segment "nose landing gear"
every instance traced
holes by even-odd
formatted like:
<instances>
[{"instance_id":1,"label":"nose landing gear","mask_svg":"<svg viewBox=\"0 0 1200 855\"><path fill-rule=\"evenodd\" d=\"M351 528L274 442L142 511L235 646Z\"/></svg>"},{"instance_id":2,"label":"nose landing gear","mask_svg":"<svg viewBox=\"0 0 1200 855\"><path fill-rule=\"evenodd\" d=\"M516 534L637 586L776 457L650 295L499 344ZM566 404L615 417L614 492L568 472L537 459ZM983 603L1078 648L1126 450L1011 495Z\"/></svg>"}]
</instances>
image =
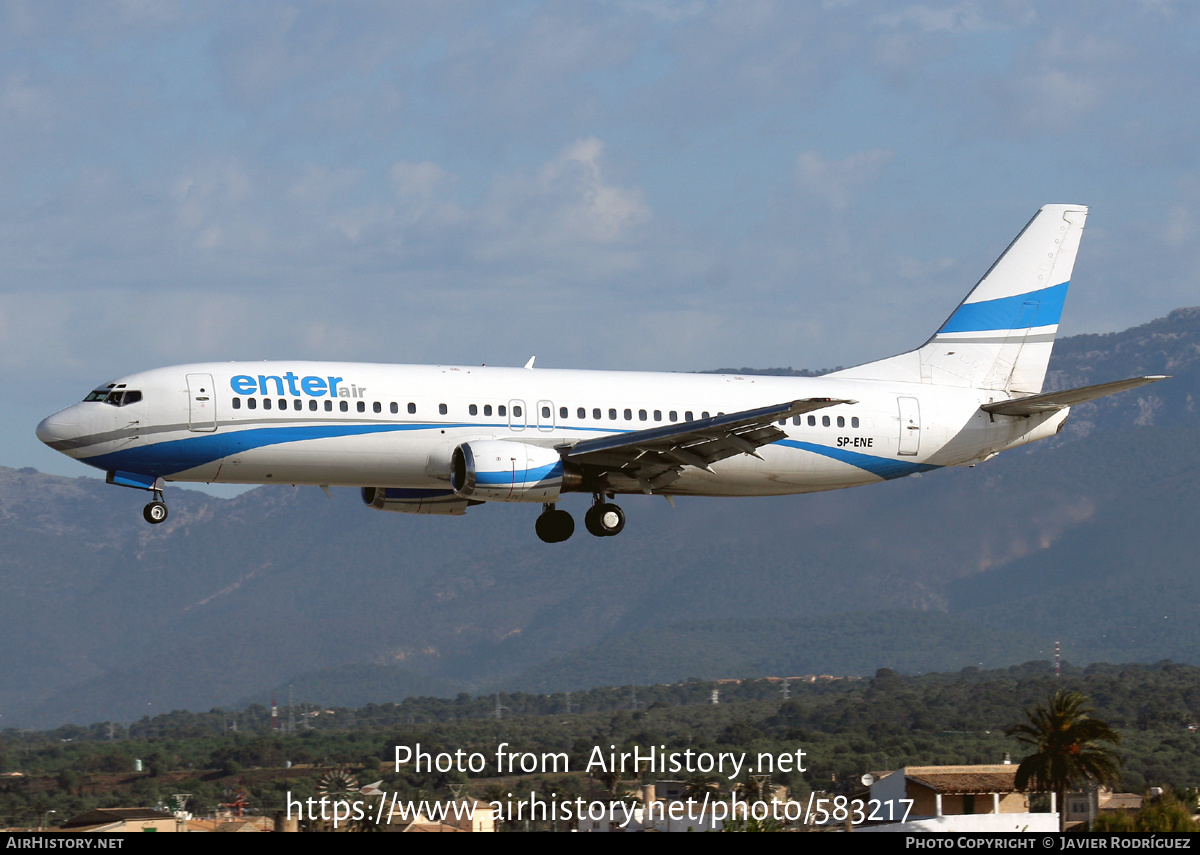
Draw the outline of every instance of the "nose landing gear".
<instances>
[{"instance_id":1,"label":"nose landing gear","mask_svg":"<svg viewBox=\"0 0 1200 855\"><path fill-rule=\"evenodd\" d=\"M143 508L143 516L146 521L151 524L159 524L166 520L168 515L168 510L166 505L162 500L162 493L156 490L154 492L154 499Z\"/></svg>"}]
</instances>

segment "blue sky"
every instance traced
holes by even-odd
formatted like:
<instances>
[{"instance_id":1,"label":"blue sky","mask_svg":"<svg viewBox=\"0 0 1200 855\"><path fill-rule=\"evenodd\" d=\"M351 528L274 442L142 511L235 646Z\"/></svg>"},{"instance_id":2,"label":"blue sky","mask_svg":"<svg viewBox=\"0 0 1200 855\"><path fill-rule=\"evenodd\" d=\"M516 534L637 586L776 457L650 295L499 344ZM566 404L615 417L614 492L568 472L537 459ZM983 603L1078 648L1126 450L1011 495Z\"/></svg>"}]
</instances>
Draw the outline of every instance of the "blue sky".
<instances>
[{"instance_id":1,"label":"blue sky","mask_svg":"<svg viewBox=\"0 0 1200 855\"><path fill-rule=\"evenodd\" d=\"M708 2L704 0L604 2L34 2L7 0L0 4L0 360L7 396L0 464L82 475L81 467L41 446L32 435L36 420L124 372L190 361L285 358L521 365L535 353L540 367L688 370L732 366L828 367L878 358L924 341L1042 203L1081 202L1093 207L1061 328L1064 334L1118 330L1199 302L1200 12L1195 4L1163 2Z\"/></svg>"}]
</instances>

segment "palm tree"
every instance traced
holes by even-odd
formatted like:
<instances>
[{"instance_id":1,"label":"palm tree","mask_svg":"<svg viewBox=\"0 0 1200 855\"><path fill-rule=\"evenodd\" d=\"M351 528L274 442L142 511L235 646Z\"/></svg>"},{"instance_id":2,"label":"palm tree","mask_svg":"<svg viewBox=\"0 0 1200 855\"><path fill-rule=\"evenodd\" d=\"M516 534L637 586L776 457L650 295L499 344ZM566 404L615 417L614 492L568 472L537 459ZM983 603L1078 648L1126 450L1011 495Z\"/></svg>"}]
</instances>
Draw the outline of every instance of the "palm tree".
<instances>
[{"instance_id":1,"label":"palm tree","mask_svg":"<svg viewBox=\"0 0 1200 855\"><path fill-rule=\"evenodd\" d=\"M1005 733L1036 749L1018 767L1015 783L1019 790L1057 793L1061 828L1065 827L1065 797L1069 790L1084 784L1112 785L1119 781L1120 756L1110 747L1120 743L1122 735L1101 721L1092 717L1093 709L1084 695L1079 692L1060 690L1051 696L1046 706L1039 704L1032 710L1025 710L1029 722L1011 727Z\"/></svg>"},{"instance_id":2,"label":"palm tree","mask_svg":"<svg viewBox=\"0 0 1200 855\"><path fill-rule=\"evenodd\" d=\"M720 796L720 779L715 775L697 774L686 781L683 791L684 798L699 801L704 800L706 796L714 800Z\"/></svg>"}]
</instances>

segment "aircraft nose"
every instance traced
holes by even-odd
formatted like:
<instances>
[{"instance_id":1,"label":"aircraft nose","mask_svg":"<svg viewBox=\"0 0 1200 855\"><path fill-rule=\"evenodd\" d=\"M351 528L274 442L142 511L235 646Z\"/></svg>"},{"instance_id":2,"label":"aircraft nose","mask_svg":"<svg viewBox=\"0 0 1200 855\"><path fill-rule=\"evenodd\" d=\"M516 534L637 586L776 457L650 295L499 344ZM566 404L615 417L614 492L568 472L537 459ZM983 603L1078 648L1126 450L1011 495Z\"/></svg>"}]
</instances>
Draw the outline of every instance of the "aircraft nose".
<instances>
[{"instance_id":1,"label":"aircraft nose","mask_svg":"<svg viewBox=\"0 0 1200 855\"><path fill-rule=\"evenodd\" d=\"M66 411L61 411L44 419L37 425L36 434L41 441L51 447L56 447L78 435L78 425L75 419Z\"/></svg>"}]
</instances>

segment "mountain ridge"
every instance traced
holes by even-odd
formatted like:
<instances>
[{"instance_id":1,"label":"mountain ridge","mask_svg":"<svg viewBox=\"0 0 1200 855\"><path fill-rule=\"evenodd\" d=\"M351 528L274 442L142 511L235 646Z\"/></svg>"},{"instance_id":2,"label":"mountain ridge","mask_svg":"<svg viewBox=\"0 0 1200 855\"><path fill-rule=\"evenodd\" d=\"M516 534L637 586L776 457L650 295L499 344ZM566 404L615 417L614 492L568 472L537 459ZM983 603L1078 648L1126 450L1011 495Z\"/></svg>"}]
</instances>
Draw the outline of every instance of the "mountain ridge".
<instances>
[{"instance_id":1,"label":"mountain ridge","mask_svg":"<svg viewBox=\"0 0 1200 855\"><path fill-rule=\"evenodd\" d=\"M658 676L711 676L681 638L704 647L703 626L713 644L772 647L769 632L748 643L743 621L773 621L784 648L842 625L841 615L910 613L911 620L878 619L889 635L838 633L841 660L811 651L739 659L712 655L711 667L797 668L806 674L861 663L929 670L947 657L932 650L920 666L926 635L953 642L953 621L971 621L982 645L1032 659L1014 639L1024 634L1040 651L1051 637L1065 641L1075 662L1118 656L1123 648L1103 635L1143 627L1125 649L1157 659L1149 616L1154 608L1121 573L1088 571L1079 554L1094 563L1150 543L1136 581L1175 604L1200 600L1182 569L1200 496L1194 491L1197 363L1200 359L1200 308L1188 308L1123 332L1065 338L1056 344L1046 388L1065 388L1145 373L1174 373L1172 380L1074 408L1063 434L971 469L953 469L855 490L770 499L630 501L628 530L618 539L575 538L558 551L528 537L528 506L493 504L455 520L381 514L363 507L352 490L335 490L332 501L313 489L271 485L224 500L172 486L170 520L153 528L140 521L141 493L110 488L98 480L0 469L0 673L0 712L6 725L131 718L175 708L236 704L286 682L364 664L380 691L403 691L402 685L442 685L449 691L616 680L649 672L635 652L650 644ZM1200 662L1200 640L1192 637L1181 614L1160 645L1180 661ZM1102 580L1071 614L1070 581ZM1017 577L1024 590L1004 590Z\"/></svg>"}]
</instances>

